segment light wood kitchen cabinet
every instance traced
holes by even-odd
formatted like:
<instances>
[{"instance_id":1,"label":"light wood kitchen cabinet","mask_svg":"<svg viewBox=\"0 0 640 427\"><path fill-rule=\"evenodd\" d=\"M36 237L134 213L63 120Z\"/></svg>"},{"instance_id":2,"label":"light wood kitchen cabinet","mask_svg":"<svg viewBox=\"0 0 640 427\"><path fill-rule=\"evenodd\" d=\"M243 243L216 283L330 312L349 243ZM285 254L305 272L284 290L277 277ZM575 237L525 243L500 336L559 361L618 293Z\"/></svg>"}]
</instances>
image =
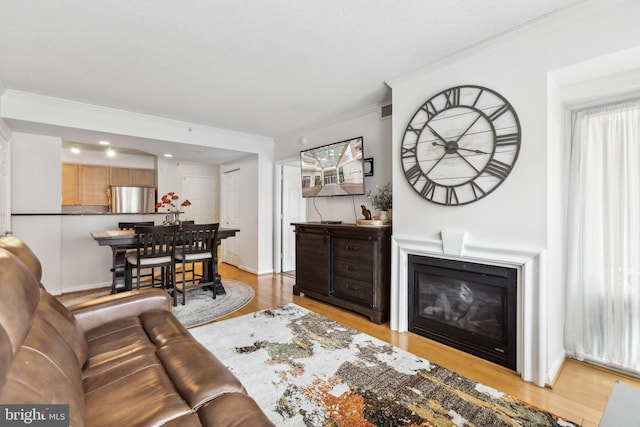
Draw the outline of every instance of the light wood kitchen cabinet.
<instances>
[{"instance_id":1,"label":"light wood kitchen cabinet","mask_svg":"<svg viewBox=\"0 0 640 427\"><path fill-rule=\"evenodd\" d=\"M62 206L82 205L89 206L108 206L108 197L107 193L109 186L128 186L155 187L155 169L126 168L68 163L62 163Z\"/></svg>"},{"instance_id":2,"label":"light wood kitchen cabinet","mask_svg":"<svg viewBox=\"0 0 640 427\"><path fill-rule=\"evenodd\" d=\"M147 187L155 187L155 170L151 169L132 169L132 173L133 183L134 186Z\"/></svg>"},{"instance_id":3,"label":"light wood kitchen cabinet","mask_svg":"<svg viewBox=\"0 0 640 427\"><path fill-rule=\"evenodd\" d=\"M110 180L109 184L113 186L128 186L151 187L155 187L155 171L152 169L124 168L114 167L110 167Z\"/></svg>"},{"instance_id":4,"label":"light wood kitchen cabinet","mask_svg":"<svg viewBox=\"0 0 640 427\"><path fill-rule=\"evenodd\" d=\"M109 185L109 167L105 166L79 165L79 201L81 205L108 206L108 197L107 192Z\"/></svg>"},{"instance_id":5,"label":"light wood kitchen cabinet","mask_svg":"<svg viewBox=\"0 0 640 427\"><path fill-rule=\"evenodd\" d=\"M110 177L109 184L115 186L131 186L133 181L132 176L132 168L126 168L110 167Z\"/></svg>"},{"instance_id":6,"label":"light wood kitchen cabinet","mask_svg":"<svg viewBox=\"0 0 640 427\"><path fill-rule=\"evenodd\" d=\"M71 206L79 204L78 193L78 164L66 164L62 164L62 206Z\"/></svg>"}]
</instances>

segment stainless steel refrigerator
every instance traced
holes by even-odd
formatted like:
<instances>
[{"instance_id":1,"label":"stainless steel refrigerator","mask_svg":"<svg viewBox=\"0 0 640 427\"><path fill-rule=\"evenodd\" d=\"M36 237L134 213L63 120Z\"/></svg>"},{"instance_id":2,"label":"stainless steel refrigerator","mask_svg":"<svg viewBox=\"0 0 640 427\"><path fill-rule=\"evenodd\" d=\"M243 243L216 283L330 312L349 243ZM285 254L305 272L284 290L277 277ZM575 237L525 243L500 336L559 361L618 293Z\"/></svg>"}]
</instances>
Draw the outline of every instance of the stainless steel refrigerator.
<instances>
[{"instance_id":1,"label":"stainless steel refrigerator","mask_svg":"<svg viewBox=\"0 0 640 427\"><path fill-rule=\"evenodd\" d=\"M153 187L140 187L118 186L111 186L109 189L109 202L110 212L119 213L150 213L155 212L156 194L156 189Z\"/></svg>"}]
</instances>

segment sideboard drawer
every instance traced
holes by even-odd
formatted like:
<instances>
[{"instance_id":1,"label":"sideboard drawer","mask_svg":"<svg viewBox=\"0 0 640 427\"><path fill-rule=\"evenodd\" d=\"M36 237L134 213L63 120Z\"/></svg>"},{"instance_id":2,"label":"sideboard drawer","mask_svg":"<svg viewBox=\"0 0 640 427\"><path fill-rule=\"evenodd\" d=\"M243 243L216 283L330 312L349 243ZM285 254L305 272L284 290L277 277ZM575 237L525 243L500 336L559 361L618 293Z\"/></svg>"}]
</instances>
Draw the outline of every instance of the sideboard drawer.
<instances>
[{"instance_id":1,"label":"sideboard drawer","mask_svg":"<svg viewBox=\"0 0 640 427\"><path fill-rule=\"evenodd\" d=\"M371 282L373 273L371 263L355 259L341 258L334 258L334 274L340 276L362 281Z\"/></svg>"},{"instance_id":2,"label":"sideboard drawer","mask_svg":"<svg viewBox=\"0 0 640 427\"><path fill-rule=\"evenodd\" d=\"M373 288L371 282L366 282L360 281L338 276L334 276L334 295L351 301L369 306L372 304L373 298Z\"/></svg>"},{"instance_id":3,"label":"sideboard drawer","mask_svg":"<svg viewBox=\"0 0 640 427\"><path fill-rule=\"evenodd\" d=\"M369 262L373 260L374 247L372 240L367 240L343 238L334 238L333 243L334 257L344 257L353 258Z\"/></svg>"}]
</instances>

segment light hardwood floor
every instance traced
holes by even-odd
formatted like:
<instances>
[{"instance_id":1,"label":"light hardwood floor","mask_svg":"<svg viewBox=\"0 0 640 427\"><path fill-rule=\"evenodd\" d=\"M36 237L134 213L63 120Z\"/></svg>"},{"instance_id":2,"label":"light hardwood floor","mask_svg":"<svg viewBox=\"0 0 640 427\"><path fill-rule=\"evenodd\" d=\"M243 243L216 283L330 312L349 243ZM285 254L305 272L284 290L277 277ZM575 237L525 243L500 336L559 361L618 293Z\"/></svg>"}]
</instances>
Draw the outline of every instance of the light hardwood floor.
<instances>
[{"instance_id":1,"label":"light hardwood floor","mask_svg":"<svg viewBox=\"0 0 640 427\"><path fill-rule=\"evenodd\" d=\"M255 290L255 298L243 308L217 321L239 316L259 310L292 302L357 330L365 333L424 358L474 380L502 391L520 399L536 407L544 409L587 427L597 427L608 398L615 381L625 382L640 389L640 380L635 379L573 360L567 359L552 387L539 387L521 380L515 372L459 351L412 333L398 333L390 330L389 324L377 325L371 322L364 316L326 304L308 297L299 297L292 294L292 288L296 279L281 274L255 275L222 263L218 266L221 277L239 280L253 286ZM81 295L66 295L64 299L82 299Z\"/></svg>"}]
</instances>

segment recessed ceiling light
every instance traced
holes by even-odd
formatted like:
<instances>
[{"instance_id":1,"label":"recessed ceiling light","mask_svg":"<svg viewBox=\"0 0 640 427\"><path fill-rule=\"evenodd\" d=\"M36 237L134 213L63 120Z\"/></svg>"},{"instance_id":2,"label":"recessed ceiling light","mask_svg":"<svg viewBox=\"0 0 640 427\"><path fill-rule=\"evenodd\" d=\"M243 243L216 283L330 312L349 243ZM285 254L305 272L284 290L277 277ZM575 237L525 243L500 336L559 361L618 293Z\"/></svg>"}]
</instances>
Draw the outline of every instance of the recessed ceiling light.
<instances>
[{"instance_id":1,"label":"recessed ceiling light","mask_svg":"<svg viewBox=\"0 0 640 427\"><path fill-rule=\"evenodd\" d=\"M108 141L101 140L103 141L99 141L100 146L101 145L106 146L110 145L110 142Z\"/></svg>"},{"instance_id":2,"label":"recessed ceiling light","mask_svg":"<svg viewBox=\"0 0 640 427\"><path fill-rule=\"evenodd\" d=\"M80 153L80 149L76 146L74 146L71 148L71 152L75 154L79 154Z\"/></svg>"},{"instance_id":3,"label":"recessed ceiling light","mask_svg":"<svg viewBox=\"0 0 640 427\"><path fill-rule=\"evenodd\" d=\"M164 156L164 157L168 158L172 158L173 156L173 155L169 153L165 153Z\"/></svg>"},{"instance_id":4,"label":"recessed ceiling light","mask_svg":"<svg viewBox=\"0 0 640 427\"><path fill-rule=\"evenodd\" d=\"M106 152L106 155L109 157L114 157L116 153L114 150L110 149L109 148Z\"/></svg>"}]
</instances>

